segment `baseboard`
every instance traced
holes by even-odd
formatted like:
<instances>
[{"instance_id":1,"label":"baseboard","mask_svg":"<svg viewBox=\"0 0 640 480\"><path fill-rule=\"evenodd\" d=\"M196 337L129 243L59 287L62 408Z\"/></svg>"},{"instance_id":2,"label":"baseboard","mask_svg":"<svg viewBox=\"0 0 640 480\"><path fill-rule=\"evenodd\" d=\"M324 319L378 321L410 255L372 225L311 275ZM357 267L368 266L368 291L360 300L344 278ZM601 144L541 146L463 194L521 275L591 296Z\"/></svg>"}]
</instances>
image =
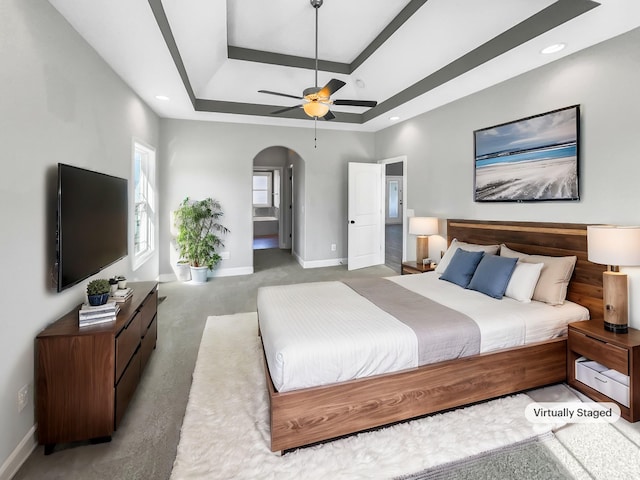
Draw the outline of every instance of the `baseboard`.
<instances>
[{"instance_id":1,"label":"baseboard","mask_svg":"<svg viewBox=\"0 0 640 480\"><path fill-rule=\"evenodd\" d=\"M0 467L0 480L9 480L14 476L25 461L38 445L36 437L36 429L37 425L33 425L25 436L14 450Z\"/></svg>"},{"instance_id":2,"label":"baseboard","mask_svg":"<svg viewBox=\"0 0 640 480\"><path fill-rule=\"evenodd\" d=\"M336 258L332 259L309 261L304 261L298 258L298 262L304 269L311 268L318 268L334 266L345 265L347 264L347 258Z\"/></svg>"},{"instance_id":3,"label":"baseboard","mask_svg":"<svg viewBox=\"0 0 640 480\"><path fill-rule=\"evenodd\" d=\"M231 276L248 275L254 273L254 270L252 266L247 267L243 267L225 268L215 269L213 272L209 271L208 278L222 277ZM175 273L167 273L159 275L159 282L172 282L177 281L177 277Z\"/></svg>"}]
</instances>

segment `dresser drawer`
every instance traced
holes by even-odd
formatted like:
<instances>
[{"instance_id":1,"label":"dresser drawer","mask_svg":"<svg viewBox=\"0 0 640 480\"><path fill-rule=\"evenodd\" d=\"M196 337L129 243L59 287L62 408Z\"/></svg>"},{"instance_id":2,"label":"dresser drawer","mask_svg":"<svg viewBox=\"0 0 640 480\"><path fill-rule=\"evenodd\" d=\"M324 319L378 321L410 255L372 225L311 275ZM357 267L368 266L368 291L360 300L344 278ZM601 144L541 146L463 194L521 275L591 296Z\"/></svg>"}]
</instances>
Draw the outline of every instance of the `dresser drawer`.
<instances>
[{"instance_id":1,"label":"dresser drawer","mask_svg":"<svg viewBox=\"0 0 640 480\"><path fill-rule=\"evenodd\" d=\"M116 338L116 360L115 383L118 383L127 365L140 343L142 329L141 328L141 314L137 312L131 321L119 334Z\"/></svg>"},{"instance_id":2,"label":"dresser drawer","mask_svg":"<svg viewBox=\"0 0 640 480\"><path fill-rule=\"evenodd\" d=\"M136 389L140 378L140 349L138 349L130 359L129 363L121 378L116 386L115 405L115 423L114 427L117 428Z\"/></svg>"},{"instance_id":3,"label":"dresser drawer","mask_svg":"<svg viewBox=\"0 0 640 480\"><path fill-rule=\"evenodd\" d=\"M629 367L628 350L621 348L609 343L601 341L578 332L569 329L568 349L604 365L625 375L629 376Z\"/></svg>"},{"instance_id":4,"label":"dresser drawer","mask_svg":"<svg viewBox=\"0 0 640 480\"><path fill-rule=\"evenodd\" d=\"M157 310L158 290L154 290L153 292L148 295L143 304L140 310L140 313L142 317L142 324L141 322L142 330L141 330L143 337L146 330L147 330L153 320L156 314Z\"/></svg>"},{"instance_id":5,"label":"dresser drawer","mask_svg":"<svg viewBox=\"0 0 640 480\"><path fill-rule=\"evenodd\" d=\"M156 345L157 331L157 317L154 317L153 321L145 333L142 341L140 350L141 360L141 371L144 369Z\"/></svg>"}]
</instances>

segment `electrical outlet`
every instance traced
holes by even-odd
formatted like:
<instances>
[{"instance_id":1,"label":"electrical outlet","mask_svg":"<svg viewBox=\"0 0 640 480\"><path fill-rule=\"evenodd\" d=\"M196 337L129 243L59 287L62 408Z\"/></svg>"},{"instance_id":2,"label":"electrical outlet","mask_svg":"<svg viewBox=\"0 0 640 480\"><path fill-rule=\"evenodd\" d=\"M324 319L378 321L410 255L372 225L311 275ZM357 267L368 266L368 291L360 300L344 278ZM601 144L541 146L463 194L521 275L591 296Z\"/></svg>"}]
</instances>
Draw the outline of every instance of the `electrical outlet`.
<instances>
[{"instance_id":1,"label":"electrical outlet","mask_svg":"<svg viewBox=\"0 0 640 480\"><path fill-rule=\"evenodd\" d=\"M331 251L336 251L337 246L335 245L337 244L331 244Z\"/></svg>"},{"instance_id":2,"label":"electrical outlet","mask_svg":"<svg viewBox=\"0 0 640 480\"><path fill-rule=\"evenodd\" d=\"M26 406L28 402L29 386L28 384L20 388L18 392L18 412L21 412Z\"/></svg>"}]
</instances>

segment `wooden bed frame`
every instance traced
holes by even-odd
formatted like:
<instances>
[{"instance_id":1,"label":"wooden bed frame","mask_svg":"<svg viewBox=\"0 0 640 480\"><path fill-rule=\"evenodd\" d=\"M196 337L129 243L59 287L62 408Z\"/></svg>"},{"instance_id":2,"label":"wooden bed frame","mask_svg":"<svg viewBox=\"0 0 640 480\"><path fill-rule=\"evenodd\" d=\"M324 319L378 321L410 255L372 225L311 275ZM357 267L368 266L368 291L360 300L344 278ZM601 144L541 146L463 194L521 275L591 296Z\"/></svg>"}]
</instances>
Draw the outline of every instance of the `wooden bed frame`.
<instances>
[{"instance_id":1,"label":"wooden bed frame","mask_svg":"<svg viewBox=\"0 0 640 480\"><path fill-rule=\"evenodd\" d=\"M275 390L265 361L265 371L270 404L271 450L282 451L413 418L546 385L566 381L566 336L547 341L438 363L407 370L323 386L280 393ZM453 238L470 243L488 244L503 243L516 251L556 256L576 255L578 259L567 296L572 301L588 308L593 319L602 317L602 266L587 262L586 225L530 222L514 222L447 220L448 244Z\"/></svg>"}]
</instances>

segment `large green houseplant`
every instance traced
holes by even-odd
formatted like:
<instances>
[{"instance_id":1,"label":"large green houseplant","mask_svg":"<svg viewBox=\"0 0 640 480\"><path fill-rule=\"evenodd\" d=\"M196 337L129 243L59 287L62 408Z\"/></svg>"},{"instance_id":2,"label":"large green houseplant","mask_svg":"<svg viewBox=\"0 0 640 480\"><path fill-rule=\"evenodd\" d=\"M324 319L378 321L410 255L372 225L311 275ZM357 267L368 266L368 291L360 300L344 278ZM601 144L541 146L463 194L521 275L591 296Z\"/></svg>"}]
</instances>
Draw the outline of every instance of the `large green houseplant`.
<instances>
[{"instance_id":1,"label":"large green houseplant","mask_svg":"<svg viewBox=\"0 0 640 480\"><path fill-rule=\"evenodd\" d=\"M229 233L228 229L218 222L223 215L220 203L210 197L203 200L192 200L187 196L174 213L174 221L178 232L176 240L180 257L189 262L191 269L191 276L193 281L199 283L207 282L207 271L214 268L222 259L216 250L224 245L220 236Z\"/></svg>"}]
</instances>

